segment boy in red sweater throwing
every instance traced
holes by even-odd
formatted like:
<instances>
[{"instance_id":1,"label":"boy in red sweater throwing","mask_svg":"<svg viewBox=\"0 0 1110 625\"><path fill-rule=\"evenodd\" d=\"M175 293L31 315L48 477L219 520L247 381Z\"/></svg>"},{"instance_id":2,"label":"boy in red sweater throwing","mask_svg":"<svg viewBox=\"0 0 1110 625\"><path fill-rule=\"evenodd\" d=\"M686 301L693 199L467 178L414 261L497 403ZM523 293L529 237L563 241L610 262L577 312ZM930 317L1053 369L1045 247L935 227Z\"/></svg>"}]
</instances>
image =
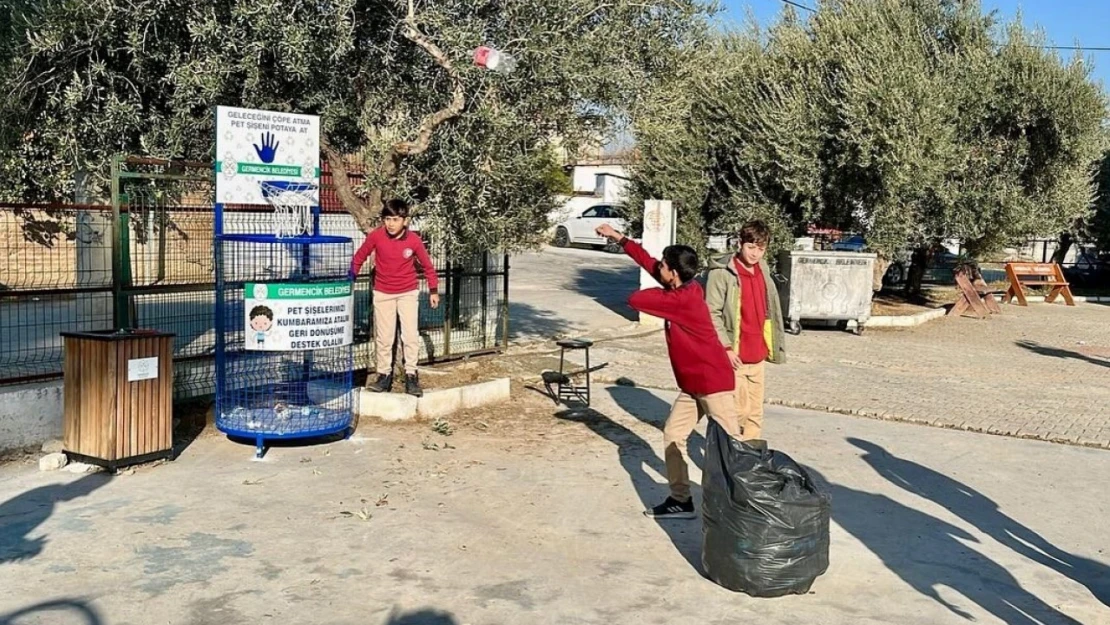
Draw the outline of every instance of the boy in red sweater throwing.
<instances>
[{"instance_id":1,"label":"boy in red sweater throwing","mask_svg":"<svg viewBox=\"0 0 1110 625\"><path fill-rule=\"evenodd\" d=\"M386 201L381 214L383 226L371 231L352 259L349 278L354 279L369 256L375 255L372 300L376 349L376 362L377 379L366 387L373 392L390 392L393 386L392 353L398 317L400 319L403 360L406 376L406 393L420 397L422 393L417 372L417 362L419 355L418 313L419 307L419 284L414 261L418 261L427 279L432 309L439 306L438 279L434 266L419 235L409 230L409 206L399 198Z\"/></svg>"},{"instance_id":2,"label":"boy in red sweater throwing","mask_svg":"<svg viewBox=\"0 0 1110 625\"><path fill-rule=\"evenodd\" d=\"M606 224L597 228L597 233L620 244L626 253L664 287L639 290L631 296L628 303L634 310L664 319L669 358L680 392L664 427L665 461L671 495L661 504L644 512L648 517L694 519L696 515L691 495L686 456L686 440L702 416L709 415L731 436L739 437L739 415L734 393L735 381L728 355L718 339L700 284L694 280L700 269L696 252L688 246L674 245L664 248L662 261L656 260L638 244Z\"/></svg>"}]
</instances>

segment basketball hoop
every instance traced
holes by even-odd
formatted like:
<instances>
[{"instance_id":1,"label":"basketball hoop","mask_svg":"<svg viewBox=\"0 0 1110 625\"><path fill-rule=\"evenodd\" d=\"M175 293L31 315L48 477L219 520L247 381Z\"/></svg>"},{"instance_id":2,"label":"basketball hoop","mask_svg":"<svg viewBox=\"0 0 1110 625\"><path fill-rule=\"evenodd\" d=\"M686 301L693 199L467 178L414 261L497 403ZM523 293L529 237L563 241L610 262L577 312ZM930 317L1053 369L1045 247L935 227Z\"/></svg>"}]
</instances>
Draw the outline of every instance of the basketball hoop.
<instances>
[{"instance_id":1,"label":"basketball hoop","mask_svg":"<svg viewBox=\"0 0 1110 625\"><path fill-rule=\"evenodd\" d=\"M318 185L312 183L284 181L260 181L260 185L263 196L274 209L272 220L273 232L276 237L288 237L311 233L312 228L312 208L316 203L314 195Z\"/></svg>"}]
</instances>

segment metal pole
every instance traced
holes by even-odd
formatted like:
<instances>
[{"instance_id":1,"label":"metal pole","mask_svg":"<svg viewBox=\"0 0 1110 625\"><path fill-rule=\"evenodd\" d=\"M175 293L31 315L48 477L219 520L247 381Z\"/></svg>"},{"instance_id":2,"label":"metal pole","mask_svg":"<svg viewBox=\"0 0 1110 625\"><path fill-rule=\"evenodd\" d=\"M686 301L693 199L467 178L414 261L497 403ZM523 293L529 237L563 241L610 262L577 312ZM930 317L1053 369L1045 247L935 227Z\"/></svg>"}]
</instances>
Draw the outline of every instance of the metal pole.
<instances>
[{"instance_id":1,"label":"metal pole","mask_svg":"<svg viewBox=\"0 0 1110 625\"><path fill-rule=\"evenodd\" d=\"M502 313L502 345L503 349L507 349L509 345L510 320L509 315L510 308L509 303L509 271L510 267L508 254L504 254L503 261L503 296L501 305Z\"/></svg>"},{"instance_id":2,"label":"metal pole","mask_svg":"<svg viewBox=\"0 0 1110 625\"><path fill-rule=\"evenodd\" d=\"M113 215L111 230L112 275L113 329L122 329L127 312L122 299L122 252L123 244L122 237L127 228L121 222L122 218L120 188L120 162L122 157L117 154L112 158L111 167L111 196Z\"/></svg>"},{"instance_id":3,"label":"metal pole","mask_svg":"<svg viewBox=\"0 0 1110 625\"><path fill-rule=\"evenodd\" d=\"M452 266L450 260L447 260L444 284L445 293L440 303L444 306L443 317L444 321L443 325L444 331L444 347L443 356L448 358L451 354L451 330L453 315L453 285Z\"/></svg>"},{"instance_id":4,"label":"metal pole","mask_svg":"<svg viewBox=\"0 0 1110 625\"><path fill-rule=\"evenodd\" d=\"M481 309L480 313L481 327L480 333L482 350L490 346L487 344L488 336L488 319L489 313L488 309L489 289L489 259L490 253L487 251L482 252L481 285Z\"/></svg>"},{"instance_id":5,"label":"metal pole","mask_svg":"<svg viewBox=\"0 0 1110 625\"><path fill-rule=\"evenodd\" d=\"M213 245L215 277L214 327L215 337L215 375L216 417L219 418L224 408L222 404L225 391L226 359L226 342L225 338L226 326L224 301L226 285L224 277L224 267L222 250L223 238L223 204L218 202L214 204L214 238Z\"/></svg>"}]
</instances>

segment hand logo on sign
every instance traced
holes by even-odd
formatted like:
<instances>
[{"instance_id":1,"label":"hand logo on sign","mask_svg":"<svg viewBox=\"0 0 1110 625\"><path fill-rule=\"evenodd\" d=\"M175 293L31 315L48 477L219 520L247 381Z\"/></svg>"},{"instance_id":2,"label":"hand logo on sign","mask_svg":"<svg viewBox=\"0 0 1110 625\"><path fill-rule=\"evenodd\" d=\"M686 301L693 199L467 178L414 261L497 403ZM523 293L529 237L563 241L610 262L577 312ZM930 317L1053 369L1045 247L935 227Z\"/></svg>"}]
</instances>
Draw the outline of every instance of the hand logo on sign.
<instances>
[{"instance_id":1,"label":"hand logo on sign","mask_svg":"<svg viewBox=\"0 0 1110 625\"><path fill-rule=\"evenodd\" d=\"M276 152L281 142L276 142L273 133L263 133L262 138L262 149L256 143L253 146L262 162L268 164L273 162L276 156Z\"/></svg>"}]
</instances>

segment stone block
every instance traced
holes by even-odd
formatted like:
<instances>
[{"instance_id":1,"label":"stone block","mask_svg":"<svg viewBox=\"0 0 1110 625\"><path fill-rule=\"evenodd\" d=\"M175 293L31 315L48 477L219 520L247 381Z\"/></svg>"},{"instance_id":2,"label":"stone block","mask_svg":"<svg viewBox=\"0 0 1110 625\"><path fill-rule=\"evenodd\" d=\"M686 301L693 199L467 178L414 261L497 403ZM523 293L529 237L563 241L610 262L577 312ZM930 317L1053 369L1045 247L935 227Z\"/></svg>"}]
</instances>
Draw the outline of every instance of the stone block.
<instances>
[{"instance_id":1,"label":"stone block","mask_svg":"<svg viewBox=\"0 0 1110 625\"><path fill-rule=\"evenodd\" d=\"M448 416L462 409L463 388L455 388L428 390L417 402L417 412L421 417L434 418Z\"/></svg>"},{"instance_id":2,"label":"stone block","mask_svg":"<svg viewBox=\"0 0 1110 625\"><path fill-rule=\"evenodd\" d=\"M68 459L66 455L62 453L49 453L39 459L39 467L40 471L54 471L62 469L68 463Z\"/></svg>"},{"instance_id":3,"label":"stone block","mask_svg":"<svg viewBox=\"0 0 1110 625\"><path fill-rule=\"evenodd\" d=\"M473 408L501 402L510 399L511 391L510 378L500 378L495 380L466 386L461 388L461 398L462 408Z\"/></svg>"},{"instance_id":4,"label":"stone block","mask_svg":"<svg viewBox=\"0 0 1110 625\"><path fill-rule=\"evenodd\" d=\"M388 421L397 421L414 419L417 413L418 403L417 398L408 395L397 393L376 393L363 389L359 390L358 413L359 417L376 417Z\"/></svg>"}]
</instances>

